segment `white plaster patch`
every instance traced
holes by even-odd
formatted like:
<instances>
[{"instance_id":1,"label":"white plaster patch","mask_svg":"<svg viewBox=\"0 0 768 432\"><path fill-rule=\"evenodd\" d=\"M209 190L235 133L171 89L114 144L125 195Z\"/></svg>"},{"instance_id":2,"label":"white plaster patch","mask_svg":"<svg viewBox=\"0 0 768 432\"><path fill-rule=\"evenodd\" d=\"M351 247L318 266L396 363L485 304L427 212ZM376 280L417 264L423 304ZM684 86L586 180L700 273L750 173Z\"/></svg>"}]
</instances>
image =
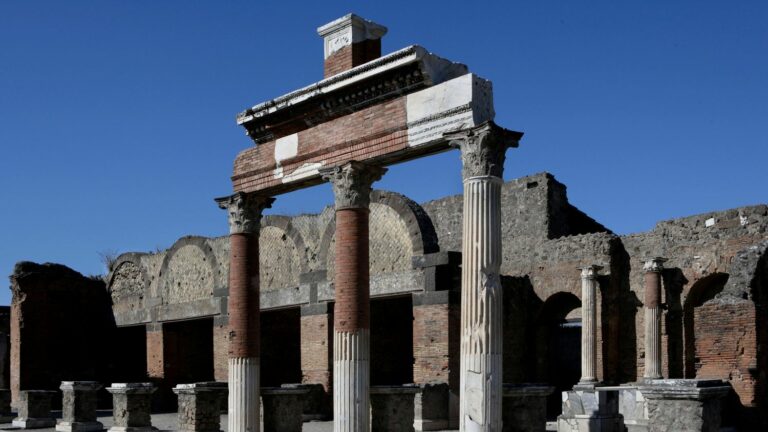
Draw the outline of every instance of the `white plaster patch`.
<instances>
[{"instance_id":1,"label":"white plaster patch","mask_svg":"<svg viewBox=\"0 0 768 432\"><path fill-rule=\"evenodd\" d=\"M274 155L276 166L274 173L274 178L283 178L283 169L281 163L284 160L294 157L298 154L298 134L293 134L288 136L283 137L276 140L275 145Z\"/></svg>"},{"instance_id":2,"label":"white plaster patch","mask_svg":"<svg viewBox=\"0 0 768 432\"><path fill-rule=\"evenodd\" d=\"M714 218L710 218L705 221L705 226L708 227L714 226L716 223L716 219L713 217Z\"/></svg>"},{"instance_id":3,"label":"white plaster patch","mask_svg":"<svg viewBox=\"0 0 768 432\"><path fill-rule=\"evenodd\" d=\"M482 374L469 370L465 370L466 377L465 382L466 405L465 406L468 417L472 420L482 425L484 424L484 415L483 398L484 382Z\"/></svg>"},{"instance_id":4,"label":"white plaster patch","mask_svg":"<svg viewBox=\"0 0 768 432\"><path fill-rule=\"evenodd\" d=\"M443 83L408 95L406 99L406 106L408 129L408 142L411 147L425 144L442 138L443 133L473 127L494 118L491 82L472 74L466 74Z\"/></svg>"},{"instance_id":5,"label":"white plaster patch","mask_svg":"<svg viewBox=\"0 0 768 432\"><path fill-rule=\"evenodd\" d=\"M316 163L308 163L304 164L289 174L285 175L282 179L282 183L288 183L317 175L319 175L319 170L324 164L324 162L318 162Z\"/></svg>"}]
</instances>

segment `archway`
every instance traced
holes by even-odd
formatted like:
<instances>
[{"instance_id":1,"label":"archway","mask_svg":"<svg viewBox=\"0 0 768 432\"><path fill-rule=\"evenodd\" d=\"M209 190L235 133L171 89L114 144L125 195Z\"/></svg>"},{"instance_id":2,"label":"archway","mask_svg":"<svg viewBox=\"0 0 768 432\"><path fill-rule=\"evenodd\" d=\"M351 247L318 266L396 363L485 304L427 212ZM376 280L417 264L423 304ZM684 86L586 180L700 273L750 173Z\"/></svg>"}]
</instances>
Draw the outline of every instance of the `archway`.
<instances>
[{"instance_id":1,"label":"archway","mask_svg":"<svg viewBox=\"0 0 768 432\"><path fill-rule=\"evenodd\" d=\"M533 335L535 339L533 344L536 348L535 376L537 381L545 382L555 387L555 392L547 398L547 419L554 419L561 411L561 392L571 389L580 380L581 354L581 301L575 294L564 292L559 292L547 298L542 306L535 322Z\"/></svg>"},{"instance_id":2,"label":"archway","mask_svg":"<svg viewBox=\"0 0 768 432\"><path fill-rule=\"evenodd\" d=\"M727 273L714 273L699 280L692 286L686 298L683 306L685 363L685 378L696 378L696 337L695 333L696 309L713 298L722 291L729 277Z\"/></svg>"}]
</instances>

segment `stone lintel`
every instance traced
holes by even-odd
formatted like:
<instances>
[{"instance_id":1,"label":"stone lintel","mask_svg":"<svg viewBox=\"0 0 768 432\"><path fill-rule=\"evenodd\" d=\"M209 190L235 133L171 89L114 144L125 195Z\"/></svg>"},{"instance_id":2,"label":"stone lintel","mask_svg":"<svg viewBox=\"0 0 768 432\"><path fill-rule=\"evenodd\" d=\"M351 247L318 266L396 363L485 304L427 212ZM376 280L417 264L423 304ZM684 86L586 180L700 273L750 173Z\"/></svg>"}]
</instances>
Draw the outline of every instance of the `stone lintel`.
<instances>
[{"instance_id":1,"label":"stone lintel","mask_svg":"<svg viewBox=\"0 0 768 432\"><path fill-rule=\"evenodd\" d=\"M414 307L422 306L451 304L451 292L447 290L443 290L441 291L429 291L414 293L412 295L412 302Z\"/></svg>"},{"instance_id":2,"label":"stone lintel","mask_svg":"<svg viewBox=\"0 0 768 432\"><path fill-rule=\"evenodd\" d=\"M445 265L460 265L461 261L461 252L451 251L441 251L439 252L431 253L412 257L412 267L415 269L434 267Z\"/></svg>"},{"instance_id":3,"label":"stone lintel","mask_svg":"<svg viewBox=\"0 0 768 432\"><path fill-rule=\"evenodd\" d=\"M330 313L330 304L326 302L321 302L319 303L302 305L300 311L301 309L301 317L305 316L324 315Z\"/></svg>"}]
</instances>

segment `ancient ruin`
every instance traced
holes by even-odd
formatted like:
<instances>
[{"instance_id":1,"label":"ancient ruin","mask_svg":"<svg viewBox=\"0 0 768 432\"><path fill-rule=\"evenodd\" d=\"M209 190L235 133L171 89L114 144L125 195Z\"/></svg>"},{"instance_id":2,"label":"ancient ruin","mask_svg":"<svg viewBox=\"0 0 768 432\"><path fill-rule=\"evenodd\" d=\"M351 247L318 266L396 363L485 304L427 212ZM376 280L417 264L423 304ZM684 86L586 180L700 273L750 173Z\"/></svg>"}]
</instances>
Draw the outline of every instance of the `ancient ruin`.
<instances>
[{"instance_id":1,"label":"ancient ruin","mask_svg":"<svg viewBox=\"0 0 768 432\"><path fill-rule=\"evenodd\" d=\"M101 384L109 390L98 401L126 406L110 431L130 426L152 431L149 407L178 409L182 430L218 430L215 404L227 393L228 431L301 430L301 420L333 420L334 431L405 430L519 431L719 430L721 426L745 430L768 427L765 404L768 398L768 206L758 205L659 222L652 231L618 236L567 201L566 187L547 172L503 182L503 164L508 149L522 143L522 134L495 125L491 83L466 68L413 45L382 57L381 40L387 28L351 14L318 28L324 47L324 80L245 110L236 118L254 144L237 155L232 176L233 193L215 201L226 212L230 236L214 238L184 236L166 251L122 253L104 281L85 277L60 264L19 263L11 276L10 389L22 422L33 422L49 414L30 408L35 397L48 400L49 390L86 391L91 399ZM454 149L462 161L463 194L420 204L397 192L374 189L387 165ZM262 215L280 194L329 181L335 198L322 213L293 216ZM59 430L91 430L96 424L91 401L80 418L64 398L66 417ZM109 341L97 347L88 341Z\"/></svg>"}]
</instances>

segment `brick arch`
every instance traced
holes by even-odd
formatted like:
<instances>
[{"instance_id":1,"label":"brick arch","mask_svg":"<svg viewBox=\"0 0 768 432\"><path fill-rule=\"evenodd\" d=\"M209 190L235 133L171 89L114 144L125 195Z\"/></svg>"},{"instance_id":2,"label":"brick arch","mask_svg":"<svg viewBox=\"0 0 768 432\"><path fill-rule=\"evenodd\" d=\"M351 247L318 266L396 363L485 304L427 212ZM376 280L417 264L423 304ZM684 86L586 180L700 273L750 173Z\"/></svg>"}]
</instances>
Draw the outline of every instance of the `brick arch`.
<instances>
[{"instance_id":1,"label":"brick arch","mask_svg":"<svg viewBox=\"0 0 768 432\"><path fill-rule=\"evenodd\" d=\"M371 204L380 204L386 206L394 211L405 225L412 253L415 256L439 251L438 237L431 219L424 209L416 202L401 194L395 192L379 190L374 190L371 194ZM326 266L335 233L335 218L332 218L325 227L318 247L317 260L321 267ZM333 278L329 273L328 277Z\"/></svg>"},{"instance_id":2,"label":"brick arch","mask_svg":"<svg viewBox=\"0 0 768 432\"><path fill-rule=\"evenodd\" d=\"M208 243L206 238L198 236L185 236L176 241L171 248L167 250L159 270L156 291L152 296L161 298L163 303L177 303L181 297L188 296L190 301L213 296L213 291L226 276L220 273L218 263L212 248ZM191 253L203 257L204 264L197 262L201 277L205 277L206 280L201 280L199 285L181 287L181 281L170 280L176 269L170 266L180 253ZM172 291L167 288L175 282L177 286ZM187 278L191 273L183 271L181 273ZM186 265L196 264L187 260Z\"/></svg>"},{"instance_id":3,"label":"brick arch","mask_svg":"<svg viewBox=\"0 0 768 432\"><path fill-rule=\"evenodd\" d=\"M148 295L149 283L149 279L145 268L142 264L140 259L143 254L137 253L126 253L119 256L113 265L108 277L107 290L111 298L113 309L117 311L123 309L127 310L136 309L143 307L143 299Z\"/></svg>"},{"instance_id":4,"label":"brick arch","mask_svg":"<svg viewBox=\"0 0 768 432\"><path fill-rule=\"evenodd\" d=\"M261 229L260 248L272 248L277 250L280 245L272 245L268 241L288 241L293 245L288 247L293 252L284 250L276 256L271 258L282 260L286 259L290 262L286 265L280 265L281 269L275 271L285 272L287 268L295 267L299 270L291 272L292 274L288 275L288 279L294 282L288 285L297 286L299 282L299 275L309 271L309 250L300 231L294 227L289 217L283 216L270 215L262 218ZM272 285L266 282L267 277L271 280L271 276L268 274L269 268L265 260L268 256L263 250L260 254L260 269L262 288L266 288ZM273 239L270 230L274 230L281 233L281 239ZM271 287L274 288L283 288L283 285ZM289 254L294 256L285 256Z\"/></svg>"}]
</instances>

